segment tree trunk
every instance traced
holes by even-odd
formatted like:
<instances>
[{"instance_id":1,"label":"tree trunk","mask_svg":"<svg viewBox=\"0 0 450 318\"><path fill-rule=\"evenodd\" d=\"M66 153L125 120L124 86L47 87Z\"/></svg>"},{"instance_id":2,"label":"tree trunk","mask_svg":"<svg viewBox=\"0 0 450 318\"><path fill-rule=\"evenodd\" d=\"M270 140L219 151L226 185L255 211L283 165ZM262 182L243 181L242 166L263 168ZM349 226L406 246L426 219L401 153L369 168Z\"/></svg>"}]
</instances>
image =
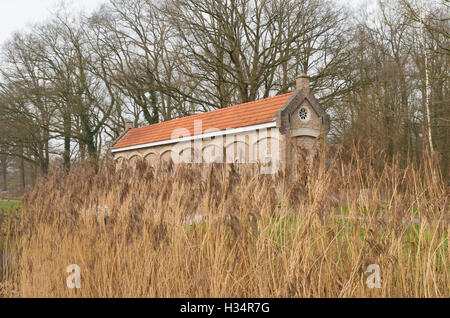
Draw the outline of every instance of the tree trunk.
<instances>
[{"instance_id":1,"label":"tree trunk","mask_svg":"<svg viewBox=\"0 0 450 318\"><path fill-rule=\"evenodd\" d=\"M1 155L0 157L2 176L2 191L8 191L7 176L7 156L5 155Z\"/></svg>"},{"instance_id":2,"label":"tree trunk","mask_svg":"<svg viewBox=\"0 0 450 318\"><path fill-rule=\"evenodd\" d=\"M94 135L93 134L89 132L86 137L87 137L86 140L87 151L89 159L94 160L96 160L98 156L97 149L95 143Z\"/></svg>"},{"instance_id":3,"label":"tree trunk","mask_svg":"<svg viewBox=\"0 0 450 318\"><path fill-rule=\"evenodd\" d=\"M47 174L49 169L50 163L49 144L49 131L48 127L45 127L44 134L45 134L44 137L45 142L44 143L44 156L42 164L42 171L43 175Z\"/></svg>"},{"instance_id":4,"label":"tree trunk","mask_svg":"<svg viewBox=\"0 0 450 318\"><path fill-rule=\"evenodd\" d=\"M24 191L26 186L25 173L25 163L23 158L22 156L19 160L20 179L21 183L21 188L22 192ZM22 153L23 155L23 150Z\"/></svg>"},{"instance_id":5,"label":"tree trunk","mask_svg":"<svg viewBox=\"0 0 450 318\"><path fill-rule=\"evenodd\" d=\"M427 134L429 146L430 153L433 154L434 150L432 139L431 121L430 116L430 88L429 84L428 63L428 57L425 43L423 27L423 18L422 14L423 8L423 0L421 0L420 15L420 29L421 39L424 56L425 81L425 105L426 109L427 129Z\"/></svg>"},{"instance_id":6,"label":"tree trunk","mask_svg":"<svg viewBox=\"0 0 450 318\"><path fill-rule=\"evenodd\" d=\"M83 141L79 141L78 144L79 146L80 158L82 161L85 160L86 156L86 146L84 142Z\"/></svg>"},{"instance_id":7,"label":"tree trunk","mask_svg":"<svg viewBox=\"0 0 450 318\"><path fill-rule=\"evenodd\" d=\"M33 164L30 170L31 176L31 181L33 186L35 185L38 175L38 165L34 164Z\"/></svg>"},{"instance_id":8,"label":"tree trunk","mask_svg":"<svg viewBox=\"0 0 450 318\"><path fill-rule=\"evenodd\" d=\"M64 167L66 170L70 169L70 153L71 147L70 149L71 143L71 125L72 125L71 121L71 117L70 113L66 114L65 114L63 119L64 123L64 152L63 156L64 162Z\"/></svg>"}]
</instances>

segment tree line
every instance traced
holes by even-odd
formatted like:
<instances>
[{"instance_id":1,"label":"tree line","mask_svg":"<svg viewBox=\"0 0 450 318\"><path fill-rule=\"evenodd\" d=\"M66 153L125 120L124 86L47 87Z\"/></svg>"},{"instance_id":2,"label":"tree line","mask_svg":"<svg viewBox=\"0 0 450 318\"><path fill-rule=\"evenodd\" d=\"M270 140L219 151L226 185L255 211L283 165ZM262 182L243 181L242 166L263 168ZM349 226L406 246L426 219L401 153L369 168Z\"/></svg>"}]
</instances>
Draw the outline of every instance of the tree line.
<instances>
[{"instance_id":1,"label":"tree line","mask_svg":"<svg viewBox=\"0 0 450 318\"><path fill-rule=\"evenodd\" d=\"M0 49L0 170L2 191L10 187L21 189L51 169L53 163L59 163L67 169L75 162L81 160L97 160L106 153L112 142L118 138L130 121L136 126L146 125L280 94L295 90L295 77L304 72L311 77L312 88L333 120L329 140L331 145L346 145L357 140L367 147L372 145L389 159L399 155L403 162L420 161L424 153L431 146L445 176L450 172L450 118L448 73L449 51L449 4L444 0L425 1L415 0L379 1L376 13L344 6L332 0L110 0L94 12L75 14L63 5L56 9L52 19L15 34Z\"/></svg>"}]
</instances>

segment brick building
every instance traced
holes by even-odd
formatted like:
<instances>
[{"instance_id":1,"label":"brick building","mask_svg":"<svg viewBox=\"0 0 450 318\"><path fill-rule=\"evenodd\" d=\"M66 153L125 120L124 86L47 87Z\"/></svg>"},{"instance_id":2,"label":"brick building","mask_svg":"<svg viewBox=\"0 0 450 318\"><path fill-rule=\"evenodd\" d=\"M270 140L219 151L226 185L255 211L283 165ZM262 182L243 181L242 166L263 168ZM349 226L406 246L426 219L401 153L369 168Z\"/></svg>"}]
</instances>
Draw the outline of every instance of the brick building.
<instances>
[{"instance_id":1,"label":"brick building","mask_svg":"<svg viewBox=\"0 0 450 318\"><path fill-rule=\"evenodd\" d=\"M297 89L293 92L225 108L172 120L139 128L128 127L124 134L112 145L112 153L116 161L120 164L133 164L138 159L143 159L154 165L171 160L175 163L206 163L219 162L247 164L261 163L264 168L263 173L273 173L280 169L287 169L294 158L291 151L293 143L307 150L310 155L314 153L318 146L319 139L327 135L330 125L328 116L310 90L309 77L302 76L297 79Z\"/></svg>"}]
</instances>

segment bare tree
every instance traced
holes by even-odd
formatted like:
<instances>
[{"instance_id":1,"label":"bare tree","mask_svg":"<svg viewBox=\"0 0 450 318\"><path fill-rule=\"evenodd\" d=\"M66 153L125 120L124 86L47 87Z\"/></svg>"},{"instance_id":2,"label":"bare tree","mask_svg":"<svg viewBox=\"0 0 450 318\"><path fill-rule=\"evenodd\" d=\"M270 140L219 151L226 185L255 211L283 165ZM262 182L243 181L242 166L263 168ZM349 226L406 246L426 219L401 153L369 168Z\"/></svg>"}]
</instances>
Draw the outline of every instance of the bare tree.
<instances>
[{"instance_id":1,"label":"bare tree","mask_svg":"<svg viewBox=\"0 0 450 318\"><path fill-rule=\"evenodd\" d=\"M288 0L270 1L255 1L249 0L229 1L173 0L163 7L167 19L178 30L177 35L182 39L183 47L182 54L189 63L180 69L196 86L196 98L192 101L208 107L225 107L235 103L242 103L271 95L285 92L295 87L295 77L303 72L309 72L316 83L318 79L334 73L331 69L340 54L333 56L331 48L337 44L338 38L334 35L345 18L344 11L332 6L330 2L317 0L292 1Z\"/></svg>"}]
</instances>

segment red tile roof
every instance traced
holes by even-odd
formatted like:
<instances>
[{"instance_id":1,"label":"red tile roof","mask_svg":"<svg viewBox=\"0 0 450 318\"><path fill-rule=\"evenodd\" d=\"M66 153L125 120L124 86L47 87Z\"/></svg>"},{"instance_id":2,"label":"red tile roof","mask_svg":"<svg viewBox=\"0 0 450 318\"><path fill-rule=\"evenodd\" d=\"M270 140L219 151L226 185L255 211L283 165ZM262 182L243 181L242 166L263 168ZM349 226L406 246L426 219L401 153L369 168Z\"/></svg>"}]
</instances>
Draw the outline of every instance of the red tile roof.
<instances>
[{"instance_id":1,"label":"red tile roof","mask_svg":"<svg viewBox=\"0 0 450 318\"><path fill-rule=\"evenodd\" d=\"M270 122L274 120L275 114L286 102L291 97L292 93L285 94L256 101L236 105L221 109L189 116L139 128L129 130L112 148L117 149L171 139L174 129L181 128L189 129L190 135L194 135L194 121L202 120L202 134L208 129L214 128L220 130L243 127ZM195 132L195 134L200 134L200 132Z\"/></svg>"}]
</instances>

